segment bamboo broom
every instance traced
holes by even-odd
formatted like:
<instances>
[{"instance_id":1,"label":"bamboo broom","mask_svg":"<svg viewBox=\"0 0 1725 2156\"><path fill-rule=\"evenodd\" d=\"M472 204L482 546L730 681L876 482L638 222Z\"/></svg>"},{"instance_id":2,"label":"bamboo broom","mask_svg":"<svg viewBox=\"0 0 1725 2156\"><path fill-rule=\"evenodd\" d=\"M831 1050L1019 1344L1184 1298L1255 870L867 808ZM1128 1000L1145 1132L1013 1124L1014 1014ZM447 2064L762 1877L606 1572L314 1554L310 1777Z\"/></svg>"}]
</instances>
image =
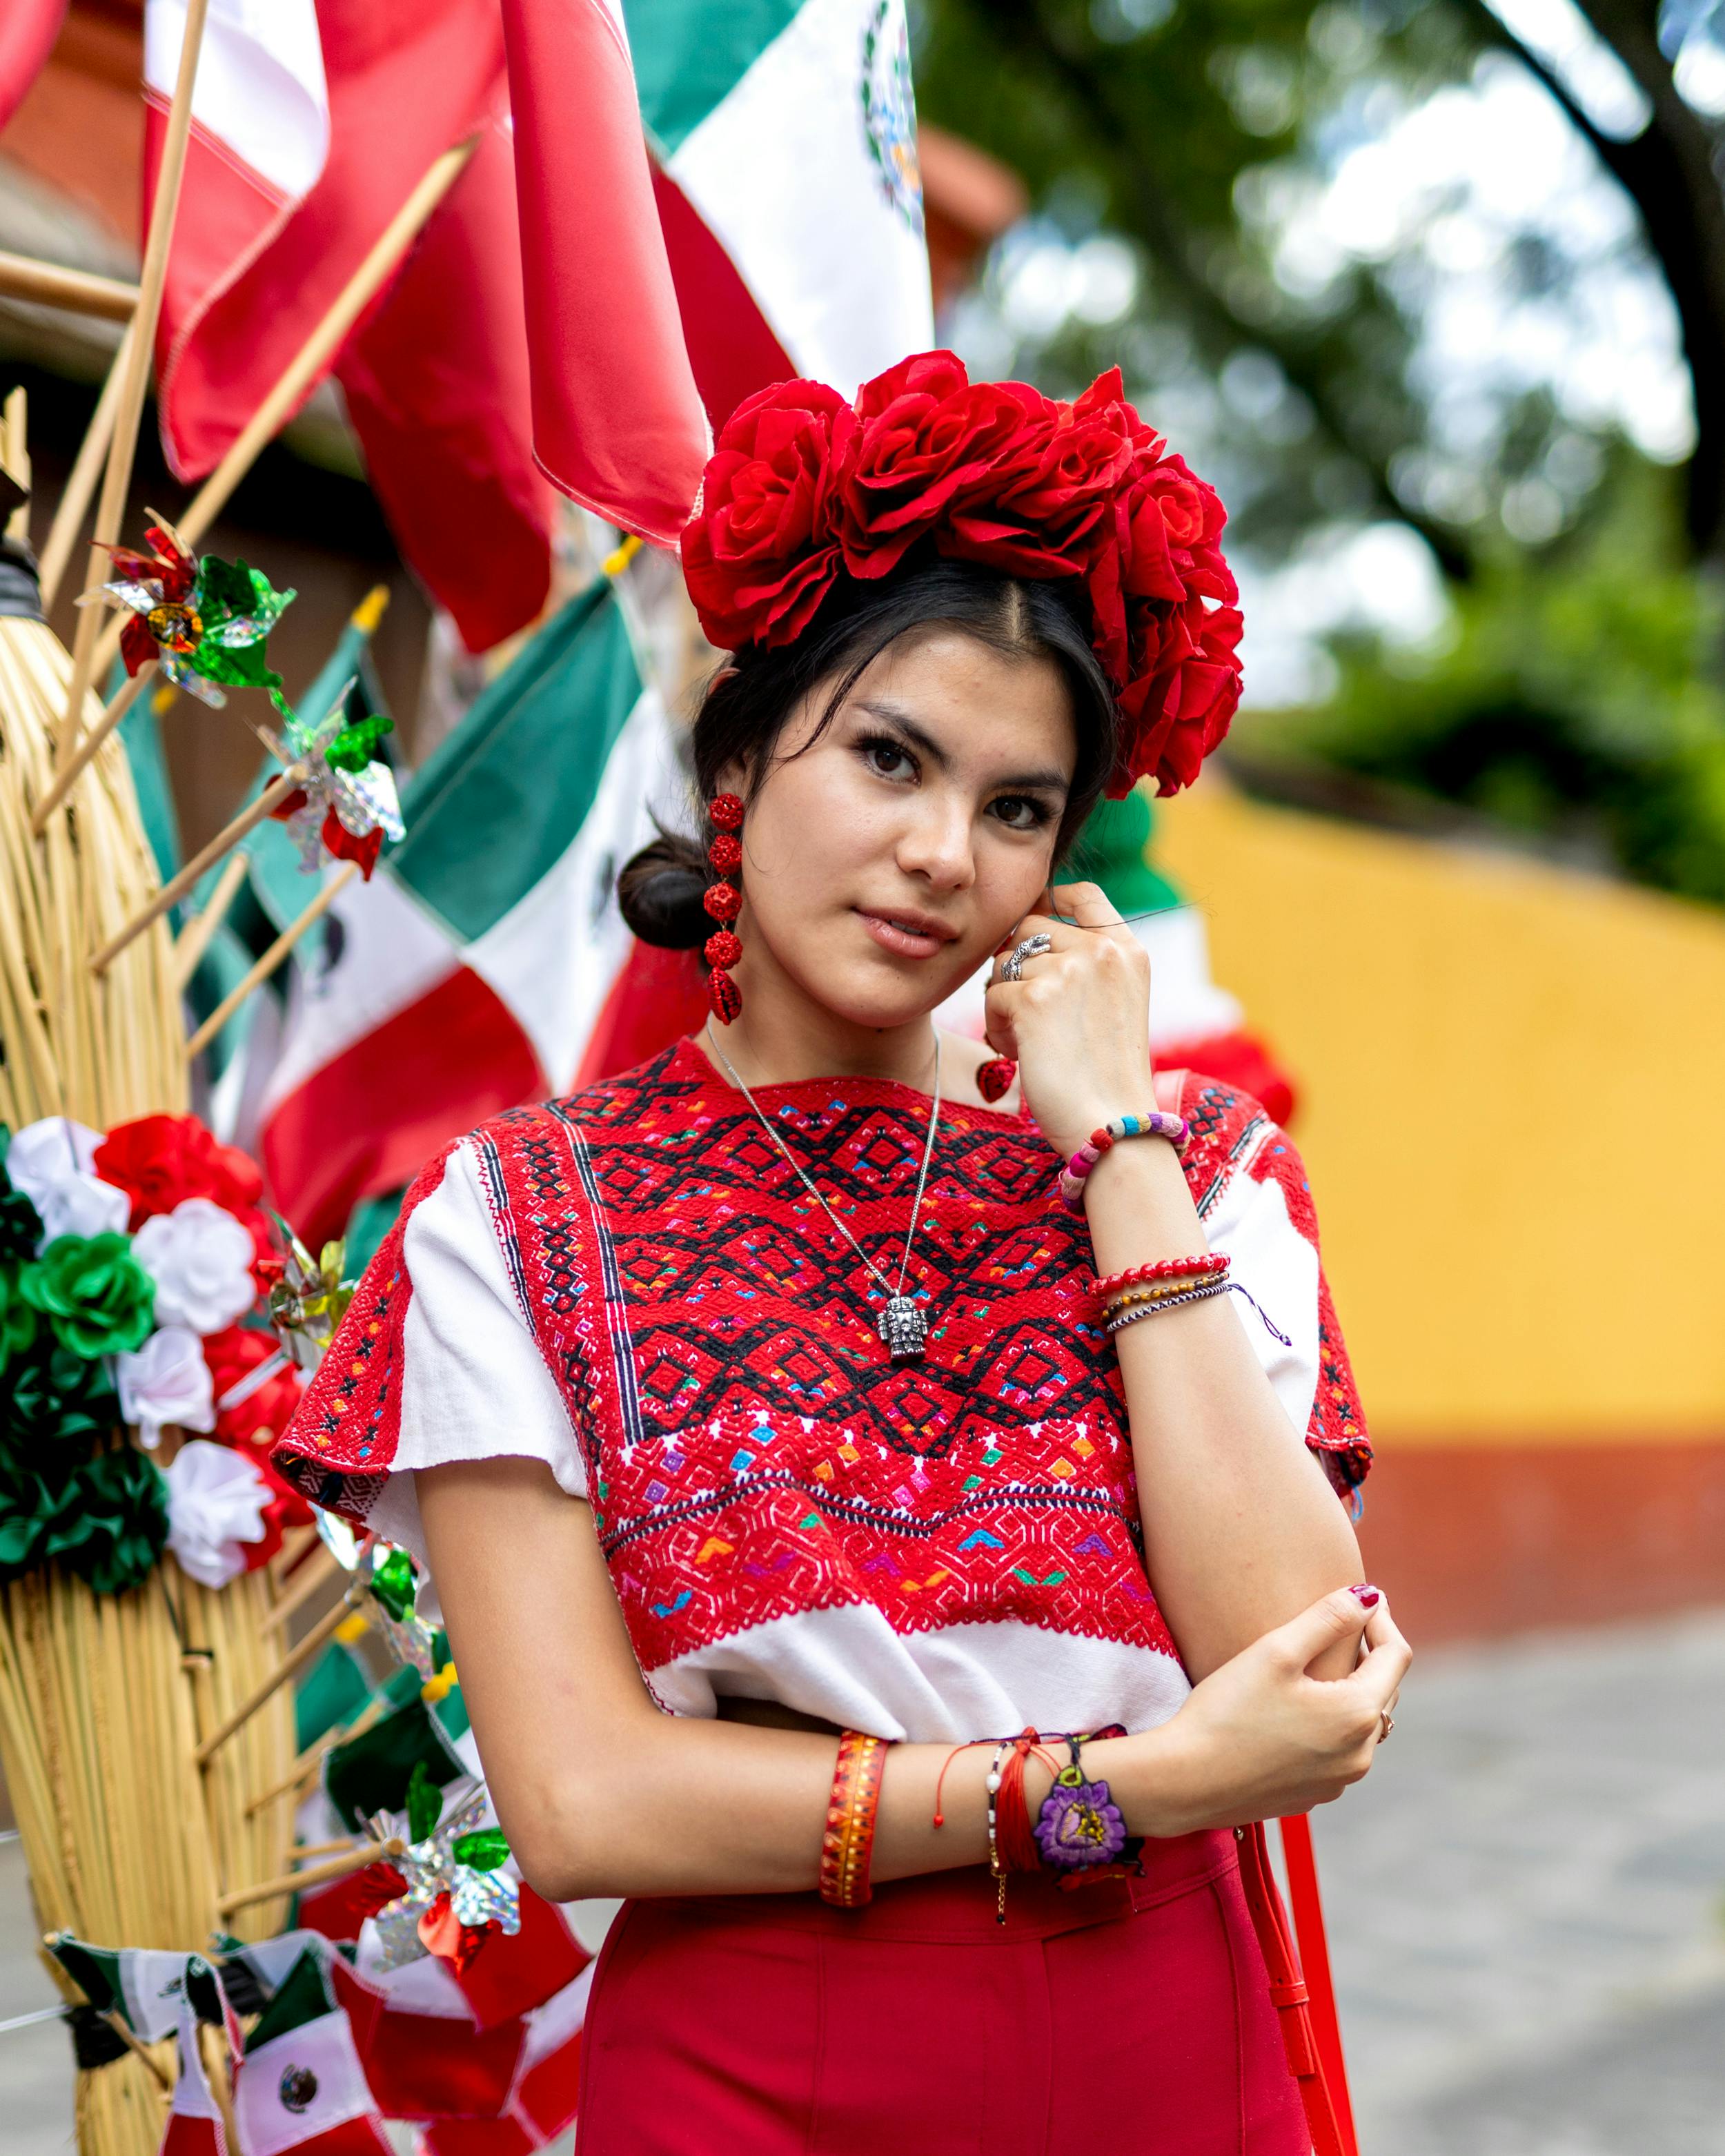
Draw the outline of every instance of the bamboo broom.
<instances>
[{"instance_id":1,"label":"bamboo broom","mask_svg":"<svg viewBox=\"0 0 1725 2156\"><path fill-rule=\"evenodd\" d=\"M296 1756L290 1690L279 1687L200 1771L198 1748L270 1684L285 1635L269 1623L278 1589L266 1568L216 1594L184 1578L167 1557L139 1589L106 1598L55 1568L0 1588L0 1759L23 1842L39 1925L114 1946L207 1951L226 1897L239 1897L223 1927L254 1938L280 1928L285 1909L280 1891L255 1903L249 1897L281 1874L291 1802L254 1809L254 1793L285 1781ZM73 670L65 649L43 622L0 616L0 1112L12 1126L65 1113L98 1128L187 1104L182 1027L167 923L158 919L95 976L87 957L147 907L158 886L121 741L104 741L68 810L33 836L29 808L53 782L55 742ZM137 2058L129 2057L79 2078L76 2118L83 2156L156 2156L163 2123L161 2090ZM87 725L100 708L93 692L85 699Z\"/></svg>"}]
</instances>

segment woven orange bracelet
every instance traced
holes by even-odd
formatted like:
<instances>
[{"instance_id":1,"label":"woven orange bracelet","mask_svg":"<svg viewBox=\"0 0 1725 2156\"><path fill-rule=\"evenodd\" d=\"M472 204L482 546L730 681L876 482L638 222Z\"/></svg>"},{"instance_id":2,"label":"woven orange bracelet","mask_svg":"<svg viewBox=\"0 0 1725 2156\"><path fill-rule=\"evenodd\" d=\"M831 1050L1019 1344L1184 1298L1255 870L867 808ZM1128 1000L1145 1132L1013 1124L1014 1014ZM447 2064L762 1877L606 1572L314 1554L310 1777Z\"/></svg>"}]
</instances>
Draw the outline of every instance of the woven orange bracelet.
<instances>
[{"instance_id":1,"label":"woven orange bracelet","mask_svg":"<svg viewBox=\"0 0 1725 2156\"><path fill-rule=\"evenodd\" d=\"M872 1897L869 1874L886 1743L876 1737L846 1730L840 1738L823 1838L819 1881L820 1898L836 1907L854 1907L865 1904Z\"/></svg>"}]
</instances>

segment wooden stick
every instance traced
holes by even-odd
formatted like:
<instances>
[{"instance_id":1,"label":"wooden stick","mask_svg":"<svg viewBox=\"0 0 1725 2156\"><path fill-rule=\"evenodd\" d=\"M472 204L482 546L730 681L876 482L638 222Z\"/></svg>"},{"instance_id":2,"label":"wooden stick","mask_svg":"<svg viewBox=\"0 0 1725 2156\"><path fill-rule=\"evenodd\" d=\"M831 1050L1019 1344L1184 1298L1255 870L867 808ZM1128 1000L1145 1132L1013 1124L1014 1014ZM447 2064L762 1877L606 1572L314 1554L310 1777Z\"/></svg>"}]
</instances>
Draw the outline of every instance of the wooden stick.
<instances>
[{"instance_id":1,"label":"wooden stick","mask_svg":"<svg viewBox=\"0 0 1725 2156\"><path fill-rule=\"evenodd\" d=\"M111 438L131 345L136 333L129 323L117 347L101 392L54 514L39 560L39 574L44 613L52 607L105 463Z\"/></svg>"},{"instance_id":2,"label":"wooden stick","mask_svg":"<svg viewBox=\"0 0 1725 2156\"><path fill-rule=\"evenodd\" d=\"M200 2045L208 2085L222 2120L227 2150L238 2152L242 2147L234 2107L231 2061L225 2034L198 2022L196 2041Z\"/></svg>"},{"instance_id":3,"label":"wooden stick","mask_svg":"<svg viewBox=\"0 0 1725 2156\"><path fill-rule=\"evenodd\" d=\"M304 935L324 913L358 872L358 865L349 860L322 888L288 927L283 931L187 1040L185 1049L188 1062L210 1043L249 994L277 969Z\"/></svg>"},{"instance_id":4,"label":"wooden stick","mask_svg":"<svg viewBox=\"0 0 1725 2156\"><path fill-rule=\"evenodd\" d=\"M129 323L132 318L139 299L139 287L117 280L0 250L0 295L104 319Z\"/></svg>"},{"instance_id":5,"label":"wooden stick","mask_svg":"<svg viewBox=\"0 0 1725 2156\"><path fill-rule=\"evenodd\" d=\"M130 2051L140 2058L163 2090L172 2095L173 2081L151 2051L140 2041L120 2013L95 2008L83 1988L59 1963L55 1963L64 1980L72 1987ZM58 1931L44 1934L43 1943L50 1953L64 1935Z\"/></svg>"},{"instance_id":6,"label":"wooden stick","mask_svg":"<svg viewBox=\"0 0 1725 2156\"><path fill-rule=\"evenodd\" d=\"M363 1845L347 1856L334 1858L220 1897L215 1904L218 1913L224 1917L258 1902L341 1878L379 1861L394 1859L406 1854L407 1845L400 1837L393 1837Z\"/></svg>"},{"instance_id":7,"label":"wooden stick","mask_svg":"<svg viewBox=\"0 0 1725 2156\"><path fill-rule=\"evenodd\" d=\"M357 1838L352 1835L336 1840L310 1844L296 1844L290 1852L290 1859L300 1863L312 1858L350 1851L358 1846Z\"/></svg>"},{"instance_id":8,"label":"wooden stick","mask_svg":"<svg viewBox=\"0 0 1725 2156\"><path fill-rule=\"evenodd\" d=\"M3 407L3 462L8 476L23 489L25 498L6 521L5 538L22 545L28 545L30 509L31 463L28 445L28 400L26 390L21 384L8 394Z\"/></svg>"},{"instance_id":9,"label":"wooden stick","mask_svg":"<svg viewBox=\"0 0 1725 2156\"><path fill-rule=\"evenodd\" d=\"M177 74L160 159L130 343L96 520L97 536L119 540L131 480L189 138L193 89L209 0L187 0ZM99 608L86 606L80 613L67 699L57 745L57 761L64 762L76 745L86 691L96 674L94 663L100 624ZM90 592L106 579L109 557L100 547L91 546L84 588Z\"/></svg>"},{"instance_id":10,"label":"wooden stick","mask_svg":"<svg viewBox=\"0 0 1725 2156\"><path fill-rule=\"evenodd\" d=\"M345 1597L284 1656L273 1671L198 1747L194 1756L199 1767L206 1766L212 1757L301 1666L312 1659L345 1621L356 1613ZM270 1898L260 1892L255 1899Z\"/></svg>"},{"instance_id":11,"label":"wooden stick","mask_svg":"<svg viewBox=\"0 0 1725 2156\"><path fill-rule=\"evenodd\" d=\"M156 661L147 661L135 675L127 676L69 758L60 766L49 788L32 815L32 834L39 838L54 811L156 674Z\"/></svg>"},{"instance_id":12,"label":"wooden stick","mask_svg":"<svg viewBox=\"0 0 1725 2156\"><path fill-rule=\"evenodd\" d=\"M272 1634L317 1592L347 1570L331 1550L326 1548L309 1558L277 1602L268 1611L259 1628L260 1635L267 1643Z\"/></svg>"},{"instance_id":13,"label":"wooden stick","mask_svg":"<svg viewBox=\"0 0 1725 2156\"><path fill-rule=\"evenodd\" d=\"M249 859L243 851L236 850L229 858L209 898L202 911L187 922L173 945L172 962L173 984L177 991L182 991L193 975L247 875Z\"/></svg>"},{"instance_id":14,"label":"wooden stick","mask_svg":"<svg viewBox=\"0 0 1725 2156\"><path fill-rule=\"evenodd\" d=\"M198 883L203 874L266 817L301 783L297 765L278 775L255 800L231 820L198 855L152 896L148 904L90 959L90 970L100 974L122 950Z\"/></svg>"},{"instance_id":15,"label":"wooden stick","mask_svg":"<svg viewBox=\"0 0 1725 2156\"><path fill-rule=\"evenodd\" d=\"M281 1547L268 1566L272 1589L278 1594L283 1591L286 1582L302 1560L309 1560L309 1555L321 1539L315 1524L308 1524L289 1529L284 1535Z\"/></svg>"}]
</instances>

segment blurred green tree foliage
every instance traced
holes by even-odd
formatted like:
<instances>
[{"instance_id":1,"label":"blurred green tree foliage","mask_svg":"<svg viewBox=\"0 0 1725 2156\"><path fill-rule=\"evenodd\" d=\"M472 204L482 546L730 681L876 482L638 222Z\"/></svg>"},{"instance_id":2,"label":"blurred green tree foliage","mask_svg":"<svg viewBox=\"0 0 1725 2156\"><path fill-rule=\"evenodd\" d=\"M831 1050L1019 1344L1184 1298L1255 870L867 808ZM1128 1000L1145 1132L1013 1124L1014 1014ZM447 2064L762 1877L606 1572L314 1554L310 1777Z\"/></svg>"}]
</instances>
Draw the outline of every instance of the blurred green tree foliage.
<instances>
[{"instance_id":1,"label":"blurred green tree foliage","mask_svg":"<svg viewBox=\"0 0 1725 2156\"><path fill-rule=\"evenodd\" d=\"M1476 807L1662 886L1725 902L1725 616L1712 595L1725 566L1725 39L1714 0L924 0L915 22L922 113L990 150L1025 177L1043 228L1099 275L1041 306L983 285L983 320L963 326L990 357L1066 393L1118 357L1131 389L1223 486L1241 549L1273 571L1323 530L1394 520L1420 533L1445 577L1450 631L1409 649L1321 624L1337 662L1333 695L1282 722L1286 747ZM1510 74L1539 83L1561 112L1577 211L1479 237L1462 174L1441 174L1389 213L1356 186L1360 230L1336 235L1335 173L1359 145L1416 140L1417 116L1461 114L1457 92L1487 99ZM1674 318L1692 407L1676 432L1649 424L1636 449L1638 387L1589 407L1532 370L1497 364L1494 344L1602 334L1652 307ZM1479 319L1476 355L1433 334L1450 266L1488 246L1498 313ZM1510 164L1527 145L1485 137L1472 154Z\"/></svg>"}]
</instances>

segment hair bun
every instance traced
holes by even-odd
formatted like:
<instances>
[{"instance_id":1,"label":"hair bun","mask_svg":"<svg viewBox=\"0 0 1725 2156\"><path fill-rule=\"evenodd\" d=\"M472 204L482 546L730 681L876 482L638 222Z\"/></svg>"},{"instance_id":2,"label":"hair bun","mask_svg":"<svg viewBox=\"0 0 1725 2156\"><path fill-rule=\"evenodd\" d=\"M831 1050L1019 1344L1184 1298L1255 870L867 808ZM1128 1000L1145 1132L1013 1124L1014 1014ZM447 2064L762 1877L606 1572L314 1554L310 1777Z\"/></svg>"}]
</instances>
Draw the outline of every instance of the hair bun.
<instances>
[{"instance_id":1,"label":"hair bun","mask_svg":"<svg viewBox=\"0 0 1725 2156\"><path fill-rule=\"evenodd\" d=\"M701 946L714 928L702 902L710 880L701 848L693 838L663 832L626 863L618 876L618 903L626 925L642 942L665 949L693 949Z\"/></svg>"}]
</instances>

